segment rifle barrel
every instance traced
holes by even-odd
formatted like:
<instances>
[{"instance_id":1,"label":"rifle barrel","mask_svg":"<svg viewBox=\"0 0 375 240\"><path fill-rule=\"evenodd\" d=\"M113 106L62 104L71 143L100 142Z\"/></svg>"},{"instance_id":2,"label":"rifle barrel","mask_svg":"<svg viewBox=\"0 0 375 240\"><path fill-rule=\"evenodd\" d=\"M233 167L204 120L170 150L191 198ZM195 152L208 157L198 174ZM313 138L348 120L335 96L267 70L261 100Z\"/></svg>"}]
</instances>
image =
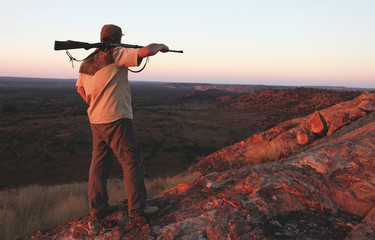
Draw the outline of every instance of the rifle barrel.
<instances>
[{"instance_id":1,"label":"rifle barrel","mask_svg":"<svg viewBox=\"0 0 375 240\"><path fill-rule=\"evenodd\" d=\"M55 41L54 50L61 50L76 49L80 49L82 48L87 50L92 48L96 48L105 49L115 47L136 48L142 48L145 46L133 45L129 44L105 43L91 43L68 40L66 41ZM183 52L182 50L168 50L168 52L180 53L184 53Z\"/></svg>"},{"instance_id":2,"label":"rifle barrel","mask_svg":"<svg viewBox=\"0 0 375 240\"><path fill-rule=\"evenodd\" d=\"M168 52L181 53L183 53L183 50L168 50Z\"/></svg>"},{"instance_id":3,"label":"rifle barrel","mask_svg":"<svg viewBox=\"0 0 375 240\"><path fill-rule=\"evenodd\" d=\"M133 48L143 48L144 46L137 45L127 44L123 44L119 43L121 44L111 43L105 43L103 44L107 44L108 47L118 47ZM182 50L168 50L168 52L180 53L184 53L183 52Z\"/></svg>"}]
</instances>

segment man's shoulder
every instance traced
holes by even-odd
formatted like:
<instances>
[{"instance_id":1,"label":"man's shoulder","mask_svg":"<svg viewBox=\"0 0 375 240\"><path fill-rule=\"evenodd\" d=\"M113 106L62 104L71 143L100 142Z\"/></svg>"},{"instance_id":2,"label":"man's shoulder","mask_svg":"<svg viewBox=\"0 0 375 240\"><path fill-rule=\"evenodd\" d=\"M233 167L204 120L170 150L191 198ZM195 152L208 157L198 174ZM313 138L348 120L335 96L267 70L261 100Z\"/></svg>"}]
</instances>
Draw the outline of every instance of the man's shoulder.
<instances>
[{"instance_id":1,"label":"man's shoulder","mask_svg":"<svg viewBox=\"0 0 375 240\"><path fill-rule=\"evenodd\" d=\"M87 74L92 76L98 71L106 66L110 65L110 64L114 63L114 59L113 55L114 53L114 49L111 49L107 51L101 51L87 59L81 64L80 68L79 73L82 73Z\"/></svg>"}]
</instances>

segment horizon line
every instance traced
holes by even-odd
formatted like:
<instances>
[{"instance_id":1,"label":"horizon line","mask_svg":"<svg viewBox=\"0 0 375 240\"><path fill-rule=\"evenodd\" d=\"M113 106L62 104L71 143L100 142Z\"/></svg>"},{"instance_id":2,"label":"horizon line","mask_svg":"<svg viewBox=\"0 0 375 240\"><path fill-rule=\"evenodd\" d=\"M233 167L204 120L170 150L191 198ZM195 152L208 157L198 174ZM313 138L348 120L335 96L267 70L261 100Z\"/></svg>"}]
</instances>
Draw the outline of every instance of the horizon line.
<instances>
[{"instance_id":1,"label":"horizon line","mask_svg":"<svg viewBox=\"0 0 375 240\"><path fill-rule=\"evenodd\" d=\"M307 88L342 88L347 89L368 90L374 90L375 88L369 87L349 87L342 85L294 85L262 84L255 84L233 83L222 83L216 82L218 83L206 82L191 82L169 81L163 81L141 80L129 80L129 82L140 82L151 83L178 84L194 84L217 85L227 85L250 86L258 86L281 87L293 87L298 88L296 87ZM36 77L14 76L0 76L0 80L4 80L5 78L22 79L28 79L51 80L69 80L76 81L76 78L70 78L48 77Z\"/></svg>"}]
</instances>

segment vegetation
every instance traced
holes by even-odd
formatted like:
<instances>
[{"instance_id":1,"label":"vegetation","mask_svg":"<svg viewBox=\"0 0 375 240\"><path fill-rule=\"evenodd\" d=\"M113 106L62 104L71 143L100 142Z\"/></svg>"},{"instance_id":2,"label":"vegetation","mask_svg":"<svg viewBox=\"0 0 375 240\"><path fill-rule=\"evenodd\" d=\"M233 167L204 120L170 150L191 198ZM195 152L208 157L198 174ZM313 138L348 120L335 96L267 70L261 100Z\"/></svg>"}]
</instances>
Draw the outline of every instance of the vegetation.
<instances>
[{"instance_id":1,"label":"vegetation","mask_svg":"<svg viewBox=\"0 0 375 240\"><path fill-rule=\"evenodd\" d=\"M15 237L60 225L77 216L89 214L87 195L87 183L74 183L70 184L51 186L32 185L10 190L4 190L0 192L0 239L4 240L11 239ZM197 174L184 176L160 177L146 182L147 191L150 196L159 194L165 190L182 183L190 182L198 178ZM118 203L126 198L123 182L111 180L108 184L108 190L110 198L110 204L114 204Z\"/></svg>"},{"instance_id":2,"label":"vegetation","mask_svg":"<svg viewBox=\"0 0 375 240\"><path fill-rule=\"evenodd\" d=\"M271 162L279 160L284 156L292 154L295 150L298 144L296 139L291 139L288 141L283 141L276 139L269 142L265 142L255 146L248 150L245 154L246 158L246 162L251 162L251 164L257 164Z\"/></svg>"},{"instance_id":3,"label":"vegetation","mask_svg":"<svg viewBox=\"0 0 375 240\"><path fill-rule=\"evenodd\" d=\"M264 131L284 121L309 114L315 111L352 98L361 93L356 91L331 91L320 89L299 88L279 89L264 86L262 91L260 86L190 84L172 84L131 82L135 126L138 132L143 151L143 162L148 175L154 177L175 175L187 169L200 158L249 137L254 133ZM74 182L83 182L88 180L88 173L91 157L91 130L86 113L87 105L76 92L74 81L53 80L37 81L9 79L7 83L0 79L0 159L0 189L33 184L53 185ZM110 178L122 178L121 166L115 162Z\"/></svg>"}]
</instances>

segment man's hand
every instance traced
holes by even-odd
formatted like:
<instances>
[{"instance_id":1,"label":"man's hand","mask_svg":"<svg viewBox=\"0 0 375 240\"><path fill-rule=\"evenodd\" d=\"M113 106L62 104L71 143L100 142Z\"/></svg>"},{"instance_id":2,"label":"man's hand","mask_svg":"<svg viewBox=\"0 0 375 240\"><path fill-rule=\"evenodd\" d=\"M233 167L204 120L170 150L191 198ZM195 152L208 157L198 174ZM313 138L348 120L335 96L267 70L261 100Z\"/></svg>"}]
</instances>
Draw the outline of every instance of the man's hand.
<instances>
[{"instance_id":1,"label":"man's hand","mask_svg":"<svg viewBox=\"0 0 375 240\"><path fill-rule=\"evenodd\" d=\"M169 51L169 47L163 44L161 44L162 49L160 51L164 53Z\"/></svg>"},{"instance_id":2,"label":"man's hand","mask_svg":"<svg viewBox=\"0 0 375 240\"><path fill-rule=\"evenodd\" d=\"M168 52L169 48L169 47L163 44L158 44L154 43L149 45L145 47L144 47L139 50L138 55L140 58L144 58L150 56L152 56L158 53L159 52L164 52L162 53Z\"/></svg>"}]
</instances>

